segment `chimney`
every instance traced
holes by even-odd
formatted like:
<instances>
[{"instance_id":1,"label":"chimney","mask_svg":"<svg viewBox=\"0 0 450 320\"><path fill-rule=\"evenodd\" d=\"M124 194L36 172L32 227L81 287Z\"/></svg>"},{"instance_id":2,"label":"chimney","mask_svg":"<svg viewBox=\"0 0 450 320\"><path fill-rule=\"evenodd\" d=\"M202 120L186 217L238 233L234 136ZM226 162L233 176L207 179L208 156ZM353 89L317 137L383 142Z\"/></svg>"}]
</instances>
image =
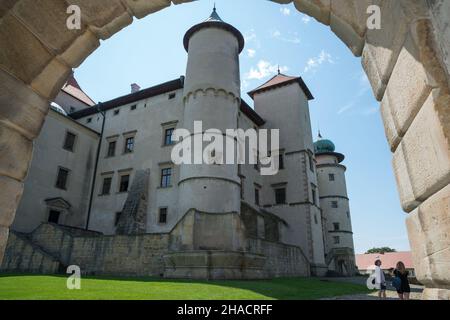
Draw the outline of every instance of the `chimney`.
<instances>
[{"instance_id":1,"label":"chimney","mask_svg":"<svg viewBox=\"0 0 450 320\"><path fill-rule=\"evenodd\" d=\"M141 89L139 85L135 83L131 84L131 93L135 93L139 91L141 90L139 89Z\"/></svg>"}]
</instances>

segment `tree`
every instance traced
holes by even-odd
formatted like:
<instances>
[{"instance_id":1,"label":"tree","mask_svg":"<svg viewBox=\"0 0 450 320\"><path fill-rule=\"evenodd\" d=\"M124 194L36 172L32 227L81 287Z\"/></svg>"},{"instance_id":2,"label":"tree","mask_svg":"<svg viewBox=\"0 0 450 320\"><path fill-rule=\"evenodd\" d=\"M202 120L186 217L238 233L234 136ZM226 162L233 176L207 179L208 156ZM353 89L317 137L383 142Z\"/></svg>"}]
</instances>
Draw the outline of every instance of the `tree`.
<instances>
[{"instance_id":1,"label":"tree","mask_svg":"<svg viewBox=\"0 0 450 320\"><path fill-rule=\"evenodd\" d=\"M395 249L388 247L383 247L379 248L373 248L367 251L366 254L373 254L377 253L381 254L388 253L396 252L396 249Z\"/></svg>"}]
</instances>

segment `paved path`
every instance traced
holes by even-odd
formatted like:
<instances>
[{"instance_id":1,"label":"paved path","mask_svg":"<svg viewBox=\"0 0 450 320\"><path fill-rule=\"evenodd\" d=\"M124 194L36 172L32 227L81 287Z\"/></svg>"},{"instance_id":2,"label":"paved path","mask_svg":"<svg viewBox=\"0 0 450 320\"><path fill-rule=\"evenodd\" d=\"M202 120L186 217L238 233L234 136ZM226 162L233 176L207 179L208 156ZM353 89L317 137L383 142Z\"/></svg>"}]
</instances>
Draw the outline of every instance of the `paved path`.
<instances>
[{"instance_id":1,"label":"paved path","mask_svg":"<svg viewBox=\"0 0 450 320\"><path fill-rule=\"evenodd\" d=\"M322 299L325 300L379 300L377 290L372 293L342 296L330 298ZM367 277L353 277L351 278L326 278L323 280L343 282L348 282L358 284L366 285ZM417 285L411 285L411 291L410 299L415 300L421 300L422 292L424 287ZM387 294L387 300L399 300L397 293L395 288L391 287L388 281L388 286L386 294Z\"/></svg>"}]
</instances>

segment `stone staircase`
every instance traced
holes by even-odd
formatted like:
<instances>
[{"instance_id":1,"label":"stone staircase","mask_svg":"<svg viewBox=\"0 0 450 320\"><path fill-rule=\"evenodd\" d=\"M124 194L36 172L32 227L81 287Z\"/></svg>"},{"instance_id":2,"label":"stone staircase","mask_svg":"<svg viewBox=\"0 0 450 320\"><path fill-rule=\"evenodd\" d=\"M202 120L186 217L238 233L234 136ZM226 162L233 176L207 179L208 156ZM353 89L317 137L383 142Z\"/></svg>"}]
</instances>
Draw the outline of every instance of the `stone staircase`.
<instances>
[{"instance_id":1,"label":"stone staircase","mask_svg":"<svg viewBox=\"0 0 450 320\"><path fill-rule=\"evenodd\" d=\"M0 267L0 272L17 273L29 273L52 274L64 272L69 263L73 244L74 237L83 236L98 236L100 233L48 223L42 224L30 234L25 234L12 231L9 237L2 265Z\"/></svg>"},{"instance_id":2,"label":"stone staircase","mask_svg":"<svg viewBox=\"0 0 450 320\"><path fill-rule=\"evenodd\" d=\"M29 236L29 235L19 233L12 231L9 236L8 243L5 252L3 262L0 268L0 272L15 273L27 273L54 274L60 272L62 267L60 261L54 256L38 245L33 243Z\"/></svg>"}]
</instances>

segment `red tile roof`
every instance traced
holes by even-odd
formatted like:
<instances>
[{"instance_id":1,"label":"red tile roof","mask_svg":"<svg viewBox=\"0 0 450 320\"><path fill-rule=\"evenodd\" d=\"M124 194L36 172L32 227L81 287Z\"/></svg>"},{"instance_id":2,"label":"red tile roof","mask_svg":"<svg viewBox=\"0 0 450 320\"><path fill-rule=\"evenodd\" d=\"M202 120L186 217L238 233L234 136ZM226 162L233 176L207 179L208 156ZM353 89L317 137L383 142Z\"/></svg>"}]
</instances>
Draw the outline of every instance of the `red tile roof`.
<instances>
[{"instance_id":1,"label":"red tile roof","mask_svg":"<svg viewBox=\"0 0 450 320\"><path fill-rule=\"evenodd\" d=\"M380 254L356 254L356 263L359 270L365 270L373 268L374 262L379 258L382 262L382 269L388 269L396 267L397 262L402 261L407 269L411 269L414 268L412 259L412 255L410 251L406 252L399 252Z\"/></svg>"},{"instance_id":2,"label":"red tile roof","mask_svg":"<svg viewBox=\"0 0 450 320\"><path fill-rule=\"evenodd\" d=\"M255 89L247 93L253 98L255 94L278 87L284 86L296 82L298 82L305 94L308 98L310 100L314 99L310 91L306 85L301 77L294 77L288 76L280 73L275 76L262 85Z\"/></svg>"},{"instance_id":3,"label":"red tile roof","mask_svg":"<svg viewBox=\"0 0 450 320\"><path fill-rule=\"evenodd\" d=\"M62 91L70 95L76 99L82 102L88 106L94 106L96 103L82 90L74 76L74 74L72 73L64 86L63 85Z\"/></svg>"}]
</instances>

